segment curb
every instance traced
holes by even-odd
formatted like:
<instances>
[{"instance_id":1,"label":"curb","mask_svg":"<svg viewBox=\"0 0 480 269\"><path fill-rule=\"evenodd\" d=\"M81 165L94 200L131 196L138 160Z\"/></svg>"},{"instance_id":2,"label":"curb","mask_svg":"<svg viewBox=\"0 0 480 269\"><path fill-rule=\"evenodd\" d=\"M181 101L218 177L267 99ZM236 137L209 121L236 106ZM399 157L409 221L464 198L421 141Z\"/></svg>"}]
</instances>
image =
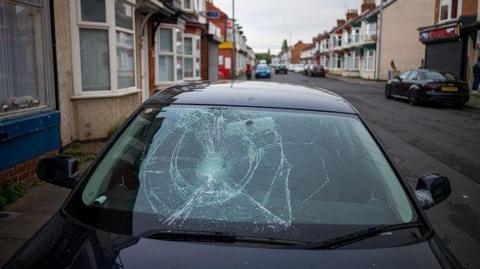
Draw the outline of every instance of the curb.
<instances>
[{"instance_id":1,"label":"curb","mask_svg":"<svg viewBox=\"0 0 480 269\"><path fill-rule=\"evenodd\" d=\"M359 85L372 86L377 86L382 87L385 85L386 81L385 81L365 80L360 78L351 79L342 77L340 76L331 75L327 74L326 77L332 79L339 81L355 84Z\"/></svg>"}]
</instances>

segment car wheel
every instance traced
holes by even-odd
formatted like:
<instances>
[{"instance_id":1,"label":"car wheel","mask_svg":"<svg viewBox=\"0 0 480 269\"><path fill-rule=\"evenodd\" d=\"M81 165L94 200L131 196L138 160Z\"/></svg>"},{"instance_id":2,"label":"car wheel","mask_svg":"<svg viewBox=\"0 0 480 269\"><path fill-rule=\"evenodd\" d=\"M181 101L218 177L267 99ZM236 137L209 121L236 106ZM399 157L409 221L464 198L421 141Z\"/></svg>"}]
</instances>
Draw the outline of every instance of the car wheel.
<instances>
[{"instance_id":1,"label":"car wheel","mask_svg":"<svg viewBox=\"0 0 480 269\"><path fill-rule=\"evenodd\" d=\"M414 106L418 105L419 101L418 100L417 92L415 90L411 90L409 96L408 101L410 105Z\"/></svg>"},{"instance_id":2,"label":"car wheel","mask_svg":"<svg viewBox=\"0 0 480 269\"><path fill-rule=\"evenodd\" d=\"M391 99L393 98L391 94L390 88L386 87L385 90L385 96L387 99Z\"/></svg>"}]
</instances>

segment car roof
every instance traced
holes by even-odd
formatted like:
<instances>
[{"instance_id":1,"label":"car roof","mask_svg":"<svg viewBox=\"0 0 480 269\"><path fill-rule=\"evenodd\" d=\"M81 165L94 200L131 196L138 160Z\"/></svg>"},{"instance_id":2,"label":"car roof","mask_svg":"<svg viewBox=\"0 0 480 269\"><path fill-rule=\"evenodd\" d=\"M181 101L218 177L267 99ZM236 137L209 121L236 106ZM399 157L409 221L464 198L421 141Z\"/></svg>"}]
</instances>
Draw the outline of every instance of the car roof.
<instances>
[{"instance_id":1,"label":"car roof","mask_svg":"<svg viewBox=\"0 0 480 269\"><path fill-rule=\"evenodd\" d=\"M287 109L306 110L353 114L358 114L356 110L346 101L341 97L336 94L324 89L315 89L298 85L272 82L244 81L235 83L227 82L201 82L176 85L159 92L150 98L146 103L149 104L153 103L186 105L205 105L228 106L253 107Z\"/></svg>"}]
</instances>

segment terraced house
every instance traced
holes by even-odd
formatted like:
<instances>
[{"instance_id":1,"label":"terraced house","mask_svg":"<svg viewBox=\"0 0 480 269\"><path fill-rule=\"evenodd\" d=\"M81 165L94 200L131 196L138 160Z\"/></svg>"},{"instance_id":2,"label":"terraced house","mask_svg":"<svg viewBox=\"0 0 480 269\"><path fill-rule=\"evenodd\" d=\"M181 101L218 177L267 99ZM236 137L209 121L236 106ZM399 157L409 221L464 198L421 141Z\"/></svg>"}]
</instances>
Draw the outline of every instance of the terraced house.
<instances>
[{"instance_id":1,"label":"terraced house","mask_svg":"<svg viewBox=\"0 0 480 269\"><path fill-rule=\"evenodd\" d=\"M375 61L377 45L377 30L379 9L376 5L374 0L363 0L360 14L354 8L347 11L345 19L338 19L335 27L330 31L322 35L319 46L320 64L324 66L330 74L352 77L359 77L367 79L375 79Z\"/></svg>"},{"instance_id":2,"label":"terraced house","mask_svg":"<svg viewBox=\"0 0 480 269\"><path fill-rule=\"evenodd\" d=\"M35 177L35 165L40 156L61 150L61 146L75 141L103 139L124 120L145 100L155 92L176 83L206 79L218 79L218 46L223 40L219 28L206 20L206 0L14 0L10 1L0 0L0 186L7 181L28 181ZM245 39L240 39L239 54L248 55Z\"/></svg>"}]
</instances>

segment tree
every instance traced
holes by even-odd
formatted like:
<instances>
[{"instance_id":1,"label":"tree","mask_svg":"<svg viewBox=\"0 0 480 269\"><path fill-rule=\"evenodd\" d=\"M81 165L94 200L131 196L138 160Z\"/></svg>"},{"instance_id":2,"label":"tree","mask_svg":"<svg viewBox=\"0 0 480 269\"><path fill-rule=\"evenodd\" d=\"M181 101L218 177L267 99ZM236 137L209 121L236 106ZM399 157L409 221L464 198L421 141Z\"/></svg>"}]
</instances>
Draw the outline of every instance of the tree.
<instances>
[{"instance_id":1,"label":"tree","mask_svg":"<svg viewBox=\"0 0 480 269\"><path fill-rule=\"evenodd\" d=\"M284 39L282 44L281 51L284 53L288 52L289 49L287 40L285 39Z\"/></svg>"}]
</instances>

